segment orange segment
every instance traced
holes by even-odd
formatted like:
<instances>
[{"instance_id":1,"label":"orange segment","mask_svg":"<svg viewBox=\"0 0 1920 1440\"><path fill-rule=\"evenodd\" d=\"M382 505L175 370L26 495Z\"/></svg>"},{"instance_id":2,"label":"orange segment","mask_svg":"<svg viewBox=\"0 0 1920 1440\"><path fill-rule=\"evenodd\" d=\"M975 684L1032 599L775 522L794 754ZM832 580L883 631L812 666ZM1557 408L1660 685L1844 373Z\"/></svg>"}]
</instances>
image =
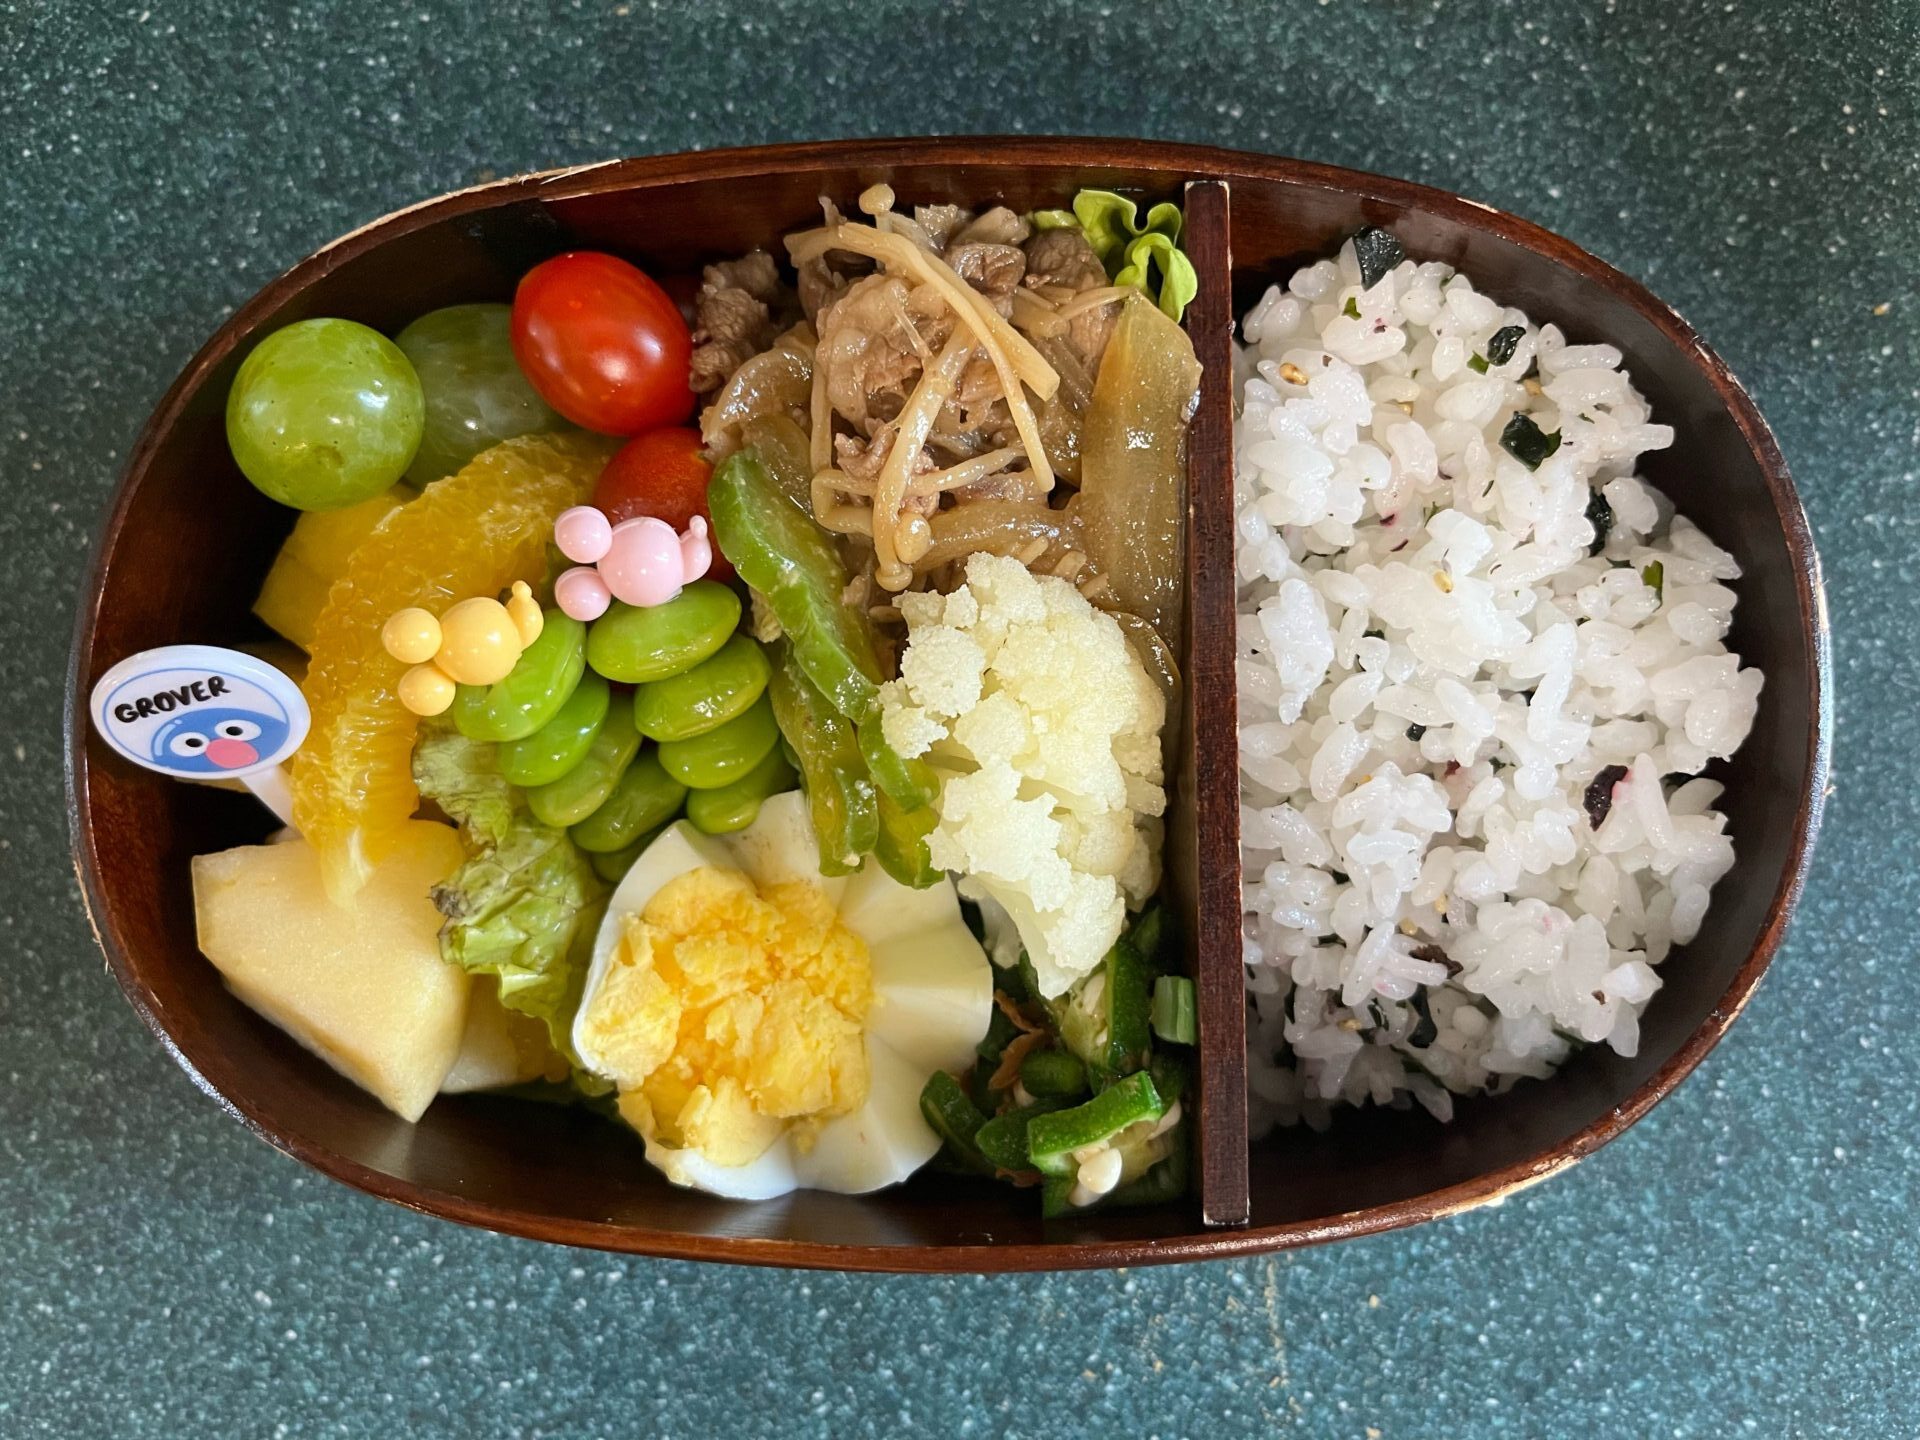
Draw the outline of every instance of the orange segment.
<instances>
[{"instance_id":1,"label":"orange segment","mask_svg":"<svg viewBox=\"0 0 1920 1440\"><path fill-rule=\"evenodd\" d=\"M312 729L292 768L295 824L315 850L329 896L347 905L376 865L390 852L419 803L410 765L419 719L399 702L396 687L406 667L386 654L380 638L384 623L395 610L418 605L438 614L460 598L495 594L517 580L537 582L544 576L553 522L563 510L586 501L614 446L593 436L529 436L496 445L392 514L356 549L315 624L304 691L312 712Z\"/></svg>"},{"instance_id":2,"label":"orange segment","mask_svg":"<svg viewBox=\"0 0 1920 1440\"><path fill-rule=\"evenodd\" d=\"M352 554L381 522L408 500L410 494L396 487L361 503L339 510L301 513L268 574L253 609L273 630L304 649L311 644L316 621L328 598L333 581L344 572Z\"/></svg>"}]
</instances>

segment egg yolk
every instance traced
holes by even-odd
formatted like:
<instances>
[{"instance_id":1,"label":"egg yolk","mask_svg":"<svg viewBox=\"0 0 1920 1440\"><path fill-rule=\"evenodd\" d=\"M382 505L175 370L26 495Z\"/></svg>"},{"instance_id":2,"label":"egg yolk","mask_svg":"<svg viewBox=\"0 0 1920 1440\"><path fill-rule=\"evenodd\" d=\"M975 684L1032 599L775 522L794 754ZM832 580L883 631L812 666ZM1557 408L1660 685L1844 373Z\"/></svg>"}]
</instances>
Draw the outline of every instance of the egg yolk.
<instances>
[{"instance_id":1,"label":"egg yolk","mask_svg":"<svg viewBox=\"0 0 1920 1440\"><path fill-rule=\"evenodd\" d=\"M820 887L797 881L760 890L741 872L703 866L672 879L628 925L585 1015L586 1040L619 1088L621 1113L642 1133L671 1147L696 1150L715 1164L730 1166L752 1162L790 1128L807 1144L821 1122L856 1110L867 1098L869 1079L864 1023L872 1001L871 961L865 943L844 924Z\"/></svg>"}]
</instances>

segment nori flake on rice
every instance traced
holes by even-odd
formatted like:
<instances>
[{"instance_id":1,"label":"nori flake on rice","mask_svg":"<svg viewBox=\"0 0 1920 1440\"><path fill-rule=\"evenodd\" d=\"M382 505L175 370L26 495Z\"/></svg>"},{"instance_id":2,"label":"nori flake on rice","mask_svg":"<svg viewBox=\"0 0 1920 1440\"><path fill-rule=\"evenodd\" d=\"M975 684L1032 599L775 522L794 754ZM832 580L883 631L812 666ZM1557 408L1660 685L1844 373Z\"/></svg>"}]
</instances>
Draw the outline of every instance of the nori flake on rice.
<instances>
[{"instance_id":1,"label":"nori flake on rice","mask_svg":"<svg viewBox=\"0 0 1920 1440\"><path fill-rule=\"evenodd\" d=\"M1702 930L1712 887L1734 864L1734 845L1714 781L1673 782L1735 752L1755 719L1763 677L1725 647L1740 567L1639 474L1639 457L1674 444L1608 344L1570 344L1557 324L1536 325L1441 262L1405 263L1397 241L1378 231L1272 286L1241 320L1235 492L1250 1129L1328 1122L1331 1106L1415 1105L1446 1122L1459 1095L1499 1094L1552 1074L1579 1045L1639 1054L1641 1015L1662 988L1661 965Z\"/></svg>"},{"instance_id":2,"label":"nori flake on rice","mask_svg":"<svg viewBox=\"0 0 1920 1440\"><path fill-rule=\"evenodd\" d=\"M1628 766L1614 764L1602 768L1584 791L1584 806L1593 830L1598 830L1605 821L1612 808L1615 786L1628 775Z\"/></svg>"},{"instance_id":3,"label":"nori flake on rice","mask_svg":"<svg viewBox=\"0 0 1920 1440\"><path fill-rule=\"evenodd\" d=\"M1417 1049L1426 1049L1438 1038L1439 1032L1438 1026L1432 1015L1426 986L1416 989L1408 1002L1419 1018L1419 1022L1406 1038L1406 1044Z\"/></svg>"},{"instance_id":4,"label":"nori flake on rice","mask_svg":"<svg viewBox=\"0 0 1920 1440\"><path fill-rule=\"evenodd\" d=\"M1352 242L1363 288L1369 290L1406 258L1404 247L1391 233L1379 227L1369 226L1356 233Z\"/></svg>"},{"instance_id":5,"label":"nori flake on rice","mask_svg":"<svg viewBox=\"0 0 1920 1440\"><path fill-rule=\"evenodd\" d=\"M1520 341L1525 335L1524 326L1514 325L1500 328L1490 338L1487 345L1487 357L1492 365L1502 366L1511 361Z\"/></svg>"},{"instance_id":6,"label":"nori flake on rice","mask_svg":"<svg viewBox=\"0 0 1920 1440\"><path fill-rule=\"evenodd\" d=\"M1584 517L1593 525L1595 534L1588 551L1589 555L1598 555L1604 549L1614 522L1614 513L1611 505L1600 489L1591 490Z\"/></svg>"},{"instance_id":7,"label":"nori flake on rice","mask_svg":"<svg viewBox=\"0 0 1920 1440\"><path fill-rule=\"evenodd\" d=\"M1525 413L1515 412L1500 435L1500 443L1506 450L1530 470L1537 470L1541 464L1558 450L1562 437L1560 432L1543 432L1535 421Z\"/></svg>"}]
</instances>

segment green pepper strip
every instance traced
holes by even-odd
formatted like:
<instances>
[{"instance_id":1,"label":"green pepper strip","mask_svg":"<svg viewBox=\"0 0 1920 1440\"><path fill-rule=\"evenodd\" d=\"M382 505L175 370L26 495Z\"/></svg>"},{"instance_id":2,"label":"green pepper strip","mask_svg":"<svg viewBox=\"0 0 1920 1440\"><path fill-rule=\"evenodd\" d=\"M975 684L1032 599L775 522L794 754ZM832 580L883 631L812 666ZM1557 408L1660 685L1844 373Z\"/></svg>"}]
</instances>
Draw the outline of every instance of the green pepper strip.
<instances>
[{"instance_id":1,"label":"green pepper strip","mask_svg":"<svg viewBox=\"0 0 1920 1440\"><path fill-rule=\"evenodd\" d=\"M884 739L877 712L858 725L857 737L862 756L878 791L879 830L874 854L885 871L896 881L912 888L927 888L939 882L945 874L932 864L927 838L939 821L931 805L938 793L938 778L926 761L901 756Z\"/></svg>"},{"instance_id":2,"label":"green pepper strip","mask_svg":"<svg viewBox=\"0 0 1920 1440\"><path fill-rule=\"evenodd\" d=\"M859 724L857 733L861 753L878 788L897 803L902 810L911 811L930 805L937 798L939 787L938 776L924 760L900 756L885 740L877 712Z\"/></svg>"},{"instance_id":3,"label":"green pepper strip","mask_svg":"<svg viewBox=\"0 0 1920 1440\"><path fill-rule=\"evenodd\" d=\"M804 782L820 854L821 874L834 877L853 873L878 840L879 818L875 788L860 754L853 724L833 707L796 664L790 647L783 642L775 647L773 672L768 687L778 727L794 751Z\"/></svg>"},{"instance_id":4,"label":"green pepper strip","mask_svg":"<svg viewBox=\"0 0 1920 1440\"><path fill-rule=\"evenodd\" d=\"M1028 1153L1033 1166L1046 1175L1069 1176L1078 1172L1072 1152L1102 1142L1132 1124L1161 1116L1166 1109L1149 1075L1143 1071L1126 1077L1084 1104L1036 1118L1028 1130Z\"/></svg>"},{"instance_id":5,"label":"green pepper strip","mask_svg":"<svg viewBox=\"0 0 1920 1440\"><path fill-rule=\"evenodd\" d=\"M788 641L795 663L840 714L860 721L872 713L881 679L870 623L862 609L842 603L848 576L828 533L784 492L752 450L742 450L724 460L710 479L708 497L716 540L743 579L768 602Z\"/></svg>"},{"instance_id":6,"label":"green pepper strip","mask_svg":"<svg viewBox=\"0 0 1920 1440\"><path fill-rule=\"evenodd\" d=\"M898 883L916 889L929 888L944 879L946 873L932 864L927 837L938 822L938 816L930 805L904 811L884 790L877 794L878 828L873 852L884 871Z\"/></svg>"}]
</instances>

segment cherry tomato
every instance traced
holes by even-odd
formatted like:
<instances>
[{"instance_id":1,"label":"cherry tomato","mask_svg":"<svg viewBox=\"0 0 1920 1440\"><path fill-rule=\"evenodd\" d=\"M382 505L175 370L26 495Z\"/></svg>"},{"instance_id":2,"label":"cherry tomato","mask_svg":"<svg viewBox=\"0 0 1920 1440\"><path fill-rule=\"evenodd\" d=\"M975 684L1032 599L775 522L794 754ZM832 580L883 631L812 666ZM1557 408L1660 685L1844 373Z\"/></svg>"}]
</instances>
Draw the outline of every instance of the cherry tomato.
<instances>
[{"instance_id":1,"label":"cherry tomato","mask_svg":"<svg viewBox=\"0 0 1920 1440\"><path fill-rule=\"evenodd\" d=\"M596 485L592 503L614 523L649 515L683 531L695 514L711 521L707 497L711 468L703 455L700 433L687 427L651 430L629 441L609 460ZM715 539L713 564L707 578L725 582L733 577L734 569L720 553Z\"/></svg>"},{"instance_id":2,"label":"cherry tomato","mask_svg":"<svg viewBox=\"0 0 1920 1440\"><path fill-rule=\"evenodd\" d=\"M683 421L691 414L695 400L689 386L690 335L680 311L660 286L634 266L609 254L583 251L563 254L538 265L521 279L512 308L510 341L519 366L543 399L570 421L600 433L624 437Z\"/></svg>"}]
</instances>

